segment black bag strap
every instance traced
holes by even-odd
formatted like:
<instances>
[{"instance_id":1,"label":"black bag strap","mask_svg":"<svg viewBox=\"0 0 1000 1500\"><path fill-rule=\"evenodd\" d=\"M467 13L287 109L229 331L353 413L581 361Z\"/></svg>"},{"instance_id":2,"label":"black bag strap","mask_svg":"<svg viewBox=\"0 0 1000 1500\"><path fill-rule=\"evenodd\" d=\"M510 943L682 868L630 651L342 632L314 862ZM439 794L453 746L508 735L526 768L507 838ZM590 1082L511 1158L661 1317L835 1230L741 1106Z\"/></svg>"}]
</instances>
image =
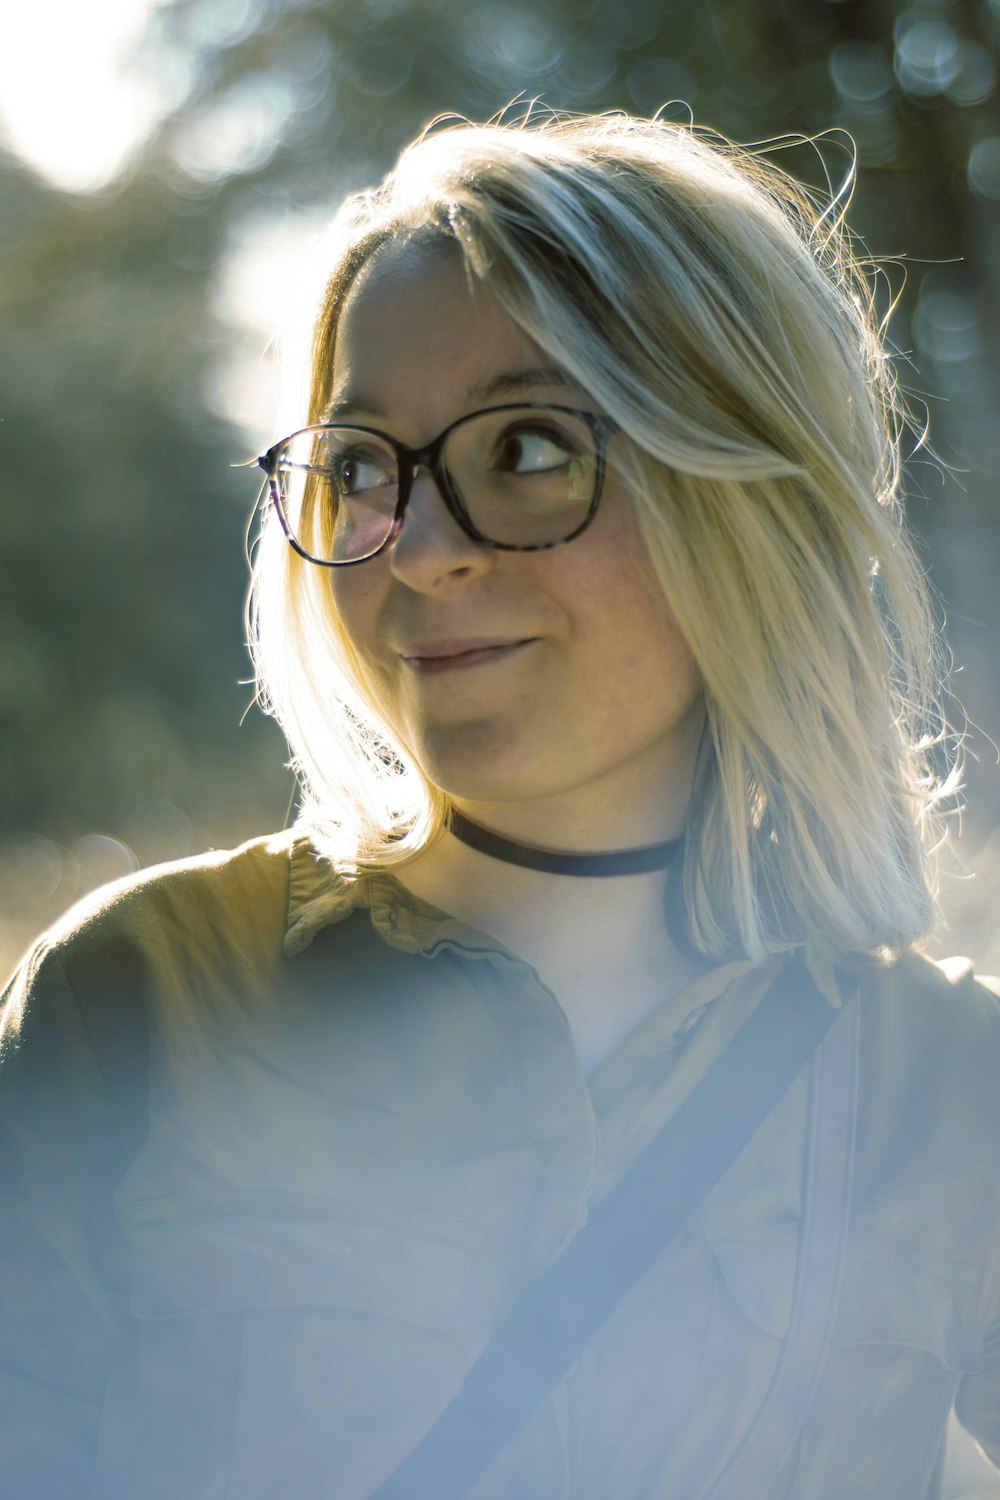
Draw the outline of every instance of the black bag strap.
<instances>
[{"instance_id":1,"label":"black bag strap","mask_svg":"<svg viewBox=\"0 0 1000 1500\"><path fill-rule=\"evenodd\" d=\"M372 1495L369 1500L460 1500L542 1403L633 1284L706 1198L791 1086L838 1013L818 989L801 956L788 960L774 983L713 1066L556 1260L528 1286L466 1377L460 1391L397 1470Z\"/></svg>"}]
</instances>

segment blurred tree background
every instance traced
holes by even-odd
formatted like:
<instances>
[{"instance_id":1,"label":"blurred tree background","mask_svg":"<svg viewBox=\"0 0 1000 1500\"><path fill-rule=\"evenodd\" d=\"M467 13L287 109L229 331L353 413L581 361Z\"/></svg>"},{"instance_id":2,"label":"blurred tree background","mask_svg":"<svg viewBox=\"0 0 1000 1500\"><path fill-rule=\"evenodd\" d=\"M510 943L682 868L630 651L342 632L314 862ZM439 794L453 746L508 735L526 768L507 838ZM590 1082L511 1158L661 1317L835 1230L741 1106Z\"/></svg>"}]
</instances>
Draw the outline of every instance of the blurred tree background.
<instances>
[{"instance_id":1,"label":"blurred tree background","mask_svg":"<svg viewBox=\"0 0 1000 1500\"><path fill-rule=\"evenodd\" d=\"M264 352L300 288L311 248L344 193L373 181L424 123L443 111L485 119L519 94L558 108L687 114L743 142L841 127L858 143L858 183L851 220L874 256L905 261L905 283L892 326L904 383L928 409L933 446L947 468L918 453L909 464L908 496L961 671L955 687L971 719L970 801L957 851L974 878L947 885L948 947L996 966L1000 806L994 739L1000 739L997 356L1000 339L1000 0L487 0L125 0L132 27L117 62L119 133L101 165L72 154L97 127L103 92L81 52L99 20L93 8L39 2L48 26L22 42L8 35L0 100L6 143L0 163L4 206L0 264L0 424L4 485L0 610L0 969L79 893L134 866L281 827L293 792L279 733L253 710L242 633L246 530L254 494L253 472L231 468L276 437L275 371ZM820 152L790 145L778 160L813 183L843 177L850 157L837 135ZM15 114L28 92L49 125L49 157L24 145Z\"/></svg>"}]
</instances>

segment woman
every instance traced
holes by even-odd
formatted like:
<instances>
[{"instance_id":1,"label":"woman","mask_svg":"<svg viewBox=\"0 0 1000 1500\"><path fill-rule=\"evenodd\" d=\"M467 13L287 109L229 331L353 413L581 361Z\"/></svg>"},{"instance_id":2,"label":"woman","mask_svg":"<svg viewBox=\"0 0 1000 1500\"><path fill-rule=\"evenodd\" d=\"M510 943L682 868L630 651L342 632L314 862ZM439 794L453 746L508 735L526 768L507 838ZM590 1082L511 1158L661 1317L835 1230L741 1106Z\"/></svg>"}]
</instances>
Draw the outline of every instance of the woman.
<instances>
[{"instance_id":1,"label":"woman","mask_svg":"<svg viewBox=\"0 0 1000 1500\"><path fill-rule=\"evenodd\" d=\"M417 142L379 189L346 205L316 329L306 427L262 456L268 491L254 590L255 645L264 701L287 731L307 800L291 833L151 872L108 890L41 940L11 986L2 1084L5 1342L0 1454L14 1494L47 1497L371 1496L390 1478L452 1402L501 1321L572 1242L716 1065L780 982L813 998L830 1030L716 1182L686 1184L695 1205L468 1488L478 1500L506 1497L939 1496L949 1410L1000 1463L1000 1196L993 1167L1000 1031L997 997L959 966L943 972L915 952L933 911L925 839L943 788L932 771L933 627L896 501L898 403L843 224L761 160L692 130L623 118L583 118L531 128L455 127Z\"/></svg>"}]
</instances>

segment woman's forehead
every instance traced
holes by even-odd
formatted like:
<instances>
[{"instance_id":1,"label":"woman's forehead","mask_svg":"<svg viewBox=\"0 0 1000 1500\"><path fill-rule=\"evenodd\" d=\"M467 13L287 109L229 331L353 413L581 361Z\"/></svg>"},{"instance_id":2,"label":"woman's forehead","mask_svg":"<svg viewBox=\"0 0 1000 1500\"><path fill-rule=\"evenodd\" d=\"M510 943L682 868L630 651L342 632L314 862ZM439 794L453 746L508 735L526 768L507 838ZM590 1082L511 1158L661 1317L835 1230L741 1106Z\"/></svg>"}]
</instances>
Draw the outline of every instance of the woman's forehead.
<instances>
[{"instance_id":1,"label":"woman's forehead","mask_svg":"<svg viewBox=\"0 0 1000 1500\"><path fill-rule=\"evenodd\" d=\"M445 389L450 399L486 399L490 386L512 388L506 377L536 372L539 383L551 384L555 365L507 313L484 285L469 276L458 248L444 243L417 242L383 247L362 268L345 297L338 322L330 391L330 415L384 416L390 404Z\"/></svg>"},{"instance_id":2,"label":"woman's forehead","mask_svg":"<svg viewBox=\"0 0 1000 1500\"><path fill-rule=\"evenodd\" d=\"M471 274L456 244L452 240L419 238L380 246L355 275L343 300L337 321L337 340L342 343L358 323L367 334L372 326L396 320L401 324L419 317L422 310L432 306L435 312L468 318L473 328L482 321L505 320L505 316L487 287Z\"/></svg>"}]
</instances>

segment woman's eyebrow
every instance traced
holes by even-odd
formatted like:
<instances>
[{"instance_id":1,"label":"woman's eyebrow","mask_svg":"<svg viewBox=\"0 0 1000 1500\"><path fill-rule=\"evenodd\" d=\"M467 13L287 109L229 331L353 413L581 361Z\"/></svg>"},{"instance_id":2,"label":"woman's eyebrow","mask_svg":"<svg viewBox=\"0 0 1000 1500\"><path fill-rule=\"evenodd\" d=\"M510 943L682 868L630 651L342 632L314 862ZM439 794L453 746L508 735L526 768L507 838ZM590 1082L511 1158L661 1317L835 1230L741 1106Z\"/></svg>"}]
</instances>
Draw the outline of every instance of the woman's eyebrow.
<instances>
[{"instance_id":1,"label":"woman's eyebrow","mask_svg":"<svg viewBox=\"0 0 1000 1500\"><path fill-rule=\"evenodd\" d=\"M362 395L347 395L331 403L324 412L323 421L327 423L333 422L339 417L348 413L353 416L364 415L386 418L387 414L384 408L376 402Z\"/></svg>"},{"instance_id":2,"label":"woman's eyebrow","mask_svg":"<svg viewBox=\"0 0 1000 1500\"><path fill-rule=\"evenodd\" d=\"M498 395L515 393L525 389L542 386L572 389L566 374L556 366L538 366L502 372L470 387L466 393L470 404L489 400ZM360 393L356 395L348 394L332 402L326 410L323 420L329 423L346 414L374 416L385 419L388 415L384 407L372 399Z\"/></svg>"},{"instance_id":3,"label":"woman's eyebrow","mask_svg":"<svg viewBox=\"0 0 1000 1500\"><path fill-rule=\"evenodd\" d=\"M486 400L500 394L506 394L537 386L555 386L566 389L570 388L566 374L556 366L544 366L540 365L512 371L502 372L469 389L468 396L471 401Z\"/></svg>"}]
</instances>

